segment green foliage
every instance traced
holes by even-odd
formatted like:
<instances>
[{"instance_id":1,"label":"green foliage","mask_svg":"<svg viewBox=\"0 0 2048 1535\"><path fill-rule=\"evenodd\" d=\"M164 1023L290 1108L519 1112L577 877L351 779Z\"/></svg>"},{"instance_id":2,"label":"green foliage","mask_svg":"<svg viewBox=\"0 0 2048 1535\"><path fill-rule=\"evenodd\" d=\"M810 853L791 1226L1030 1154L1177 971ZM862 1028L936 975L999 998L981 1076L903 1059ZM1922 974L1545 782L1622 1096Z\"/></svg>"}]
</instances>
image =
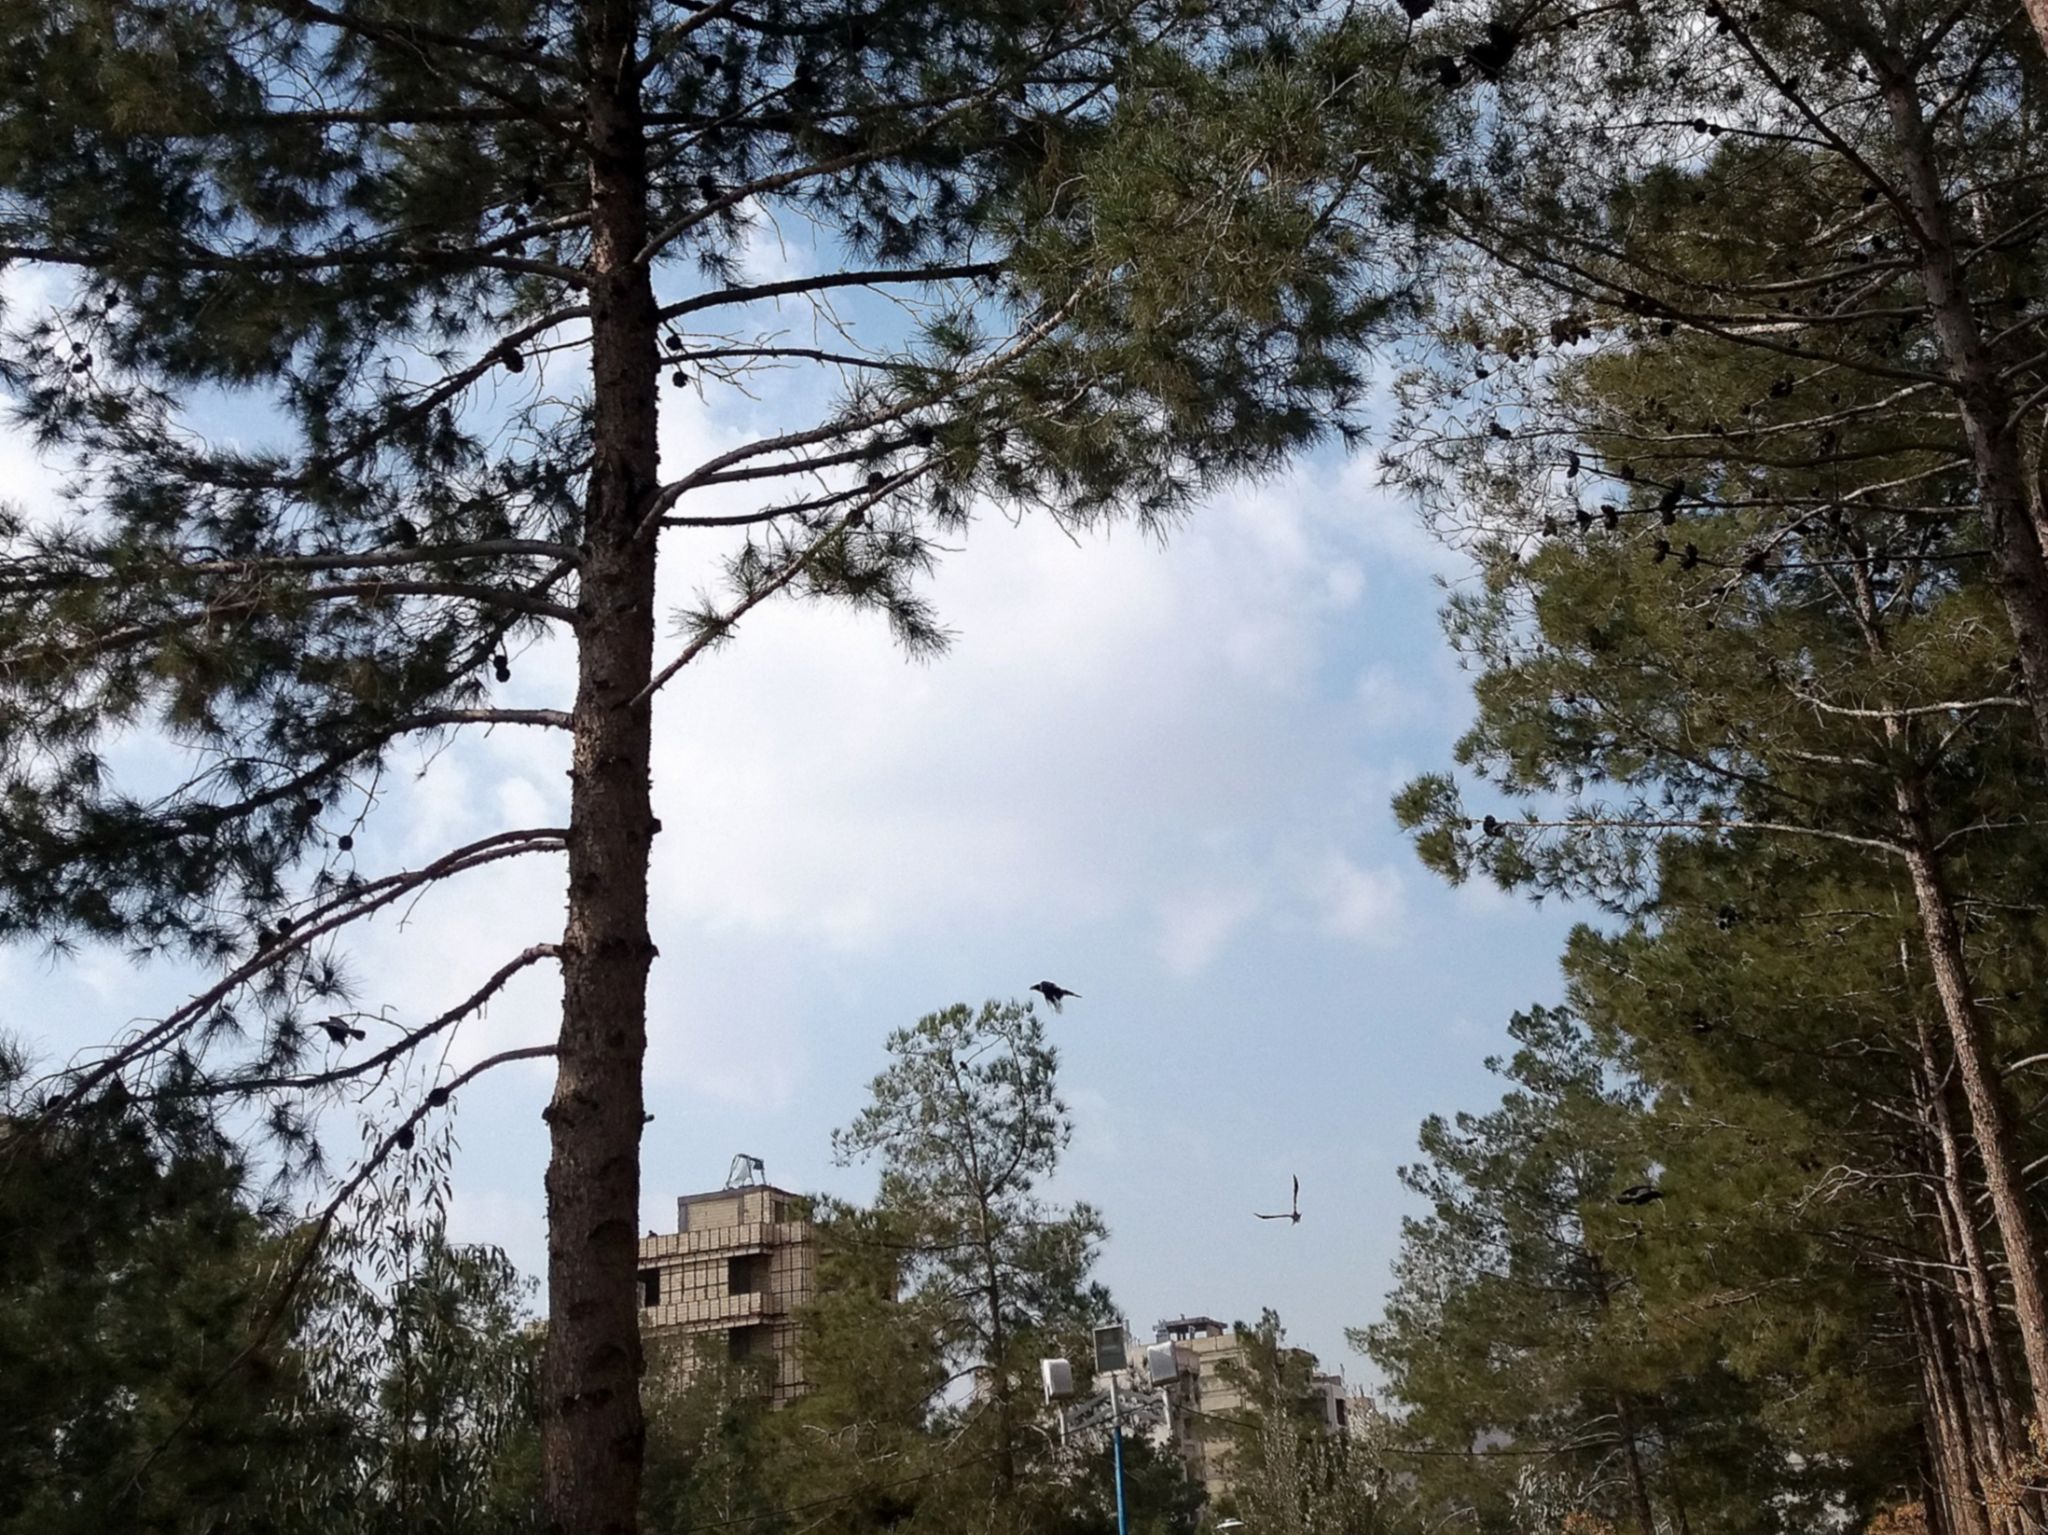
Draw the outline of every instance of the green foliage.
<instances>
[{"instance_id":1,"label":"green foliage","mask_svg":"<svg viewBox=\"0 0 2048 1535\"><path fill-rule=\"evenodd\" d=\"M871 1104L833 1138L835 1154L842 1162L875 1160L882 1175L875 1209L901 1241L898 1286L918 1312L948 1373L943 1384L969 1383L972 1394L935 1405L959 1456L986 1460L994 1496L1017 1520L1026 1518L1026 1458L1042 1459L1050 1447L1025 1425L1042 1356L1083 1357L1088 1328L1113 1313L1107 1293L1088 1276L1107 1229L1091 1206L1052 1206L1036 1193L1071 1138L1071 1123L1056 1090L1057 1055L1029 1004L989 1002L978 1010L960 1003L889 1036L890 1066L870 1085Z\"/></svg>"},{"instance_id":2,"label":"green foliage","mask_svg":"<svg viewBox=\"0 0 2048 1535\"><path fill-rule=\"evenodd\" d=\"M574 11L534 0L327 9L184 0L144 10L30 1L0 21L0 259L71 277L48 309L20 309L0 342L0 375L25 427L75 469L72 515L7 522L0 651L8 657L0 931L175 946L230 964L284 904L330 899L354 866L330 851L367 810L358 786L402 737L451 728L488 702L491 657L574 626L595 397L541 376L585 347L594 257L585 128L594 81ZM780 214L813 224L839 270L787 286L794 300L851 283L917 295L823 386L828 403L798 442L749 445L743 477L773 482L825 470L887 487L859 521L837 526L842 490L772 501L685 632L720 639L742 605L786 587L884 612L913 647L944 638L916 584L944 530L991 501L1041 505L1079 526L1132 512L1151 521L1353 419L1364 345L1413 298L1366 203L1423 142L1426 112L1407 94L1377 89L1399 40L1381 18L1310 29L1271 4L1034 7L1005 0L844 6L785 0L709 17L659 0L637 14L646 264L670 296L642 388L673 368L697 388L722 388L807 355L749 331L746 243ZM140 730L195 748L205 769L180 783L116 785L105 769L115 743ZM643 494L665 512L729 474L701 465ZM740 320L738 337L689 331L697 313ZM207 430L229 409L251 429Z\"/></svg>"},{"instance_id":3,"label":"green foliage","mask_svg":"<svg viewBox=\"0 0 2048 1535\"><path fill-rule=\"evenodd\" d=\"M0 1060L0 1531L195 1530L210 1528L209 1513L249 1497L265 1462L292 1450L270 1407L295 1374L288 1351L275 1345L244 1349L271 1252L264 1222L243 1205L240 1162L211 1125L189 1115L147 1120L123 1094L101 1094L82 1115L55 1129L37 1129L26 1116L25 1063L10 1048Z\"/></svg>"},{"instance_id":4,"label":"green foliage","mask_svg":"<svg viewBox=\"0 0 2048 1535\"><path fill-rule=\"evenodd\" d=\"M1541 1008L1515 1018L1516 1056L1493 1065L1510 1086L1497 1110L1424 1125L1424 1161L1403 1174L1433 1213L1408 1223L1386 1319L1358 1335L1406 1409L1396 1451L1421 1509L1487 1529L1557 1528L1567 1514L1640 1530L1628 1461L1633 1456L1653 1518L1702 1530L1802 1530L1881 1503L1912 1474L1910 1361L1895 1344L1891 1287L1857 1257L1914 1239L1880 1185L1835 1187L1817 1208L1812 1180L1827 1155L1858 1155L1858 1128L1832 1126L1764 1093L1702 1079L1712 1066L1658 1072L1654 1094L1624 1074L1629 1061L1674 1056L1690 1025L1643 995L1636 967L1616 967L1606 941L1582 933L1569 960L1575 995L1597 1028L1566 1011ZM1627 1207L1616 1196L1639 1184L1659 1191L1654 1203Z\"/></svg>"},{"instance_id":5,"label":"green foliage","mask_svg":"<svg viewBox=\"0 0 2048 1535\"><path fill-rule=\"evenodd\" d=\"M1243 1397L1231 1430L1231 1491L1225 1501L1249 1529L1288 1535L1376 1535L1400 1526L1391 1478L1373 1436L1377 1426L1350 1423L1333 1434L1324 1423L1322 1399L1312 1384L1314 1360L1304 1352L1287 1346L1278 1316L1268 1309L1255 1327L1237 1326L1239 1356L1224 1362L1223 1376Z\"/></svg>"}]
</instances>

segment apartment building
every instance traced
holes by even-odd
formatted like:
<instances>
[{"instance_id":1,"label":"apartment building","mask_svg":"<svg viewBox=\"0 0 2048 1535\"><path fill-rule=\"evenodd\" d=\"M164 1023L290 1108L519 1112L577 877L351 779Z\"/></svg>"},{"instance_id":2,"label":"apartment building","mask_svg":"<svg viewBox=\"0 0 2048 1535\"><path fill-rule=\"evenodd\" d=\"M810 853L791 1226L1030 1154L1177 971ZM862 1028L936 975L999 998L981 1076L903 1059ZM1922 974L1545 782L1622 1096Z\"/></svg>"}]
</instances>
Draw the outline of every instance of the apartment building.
<instances>
[{"instance_id":1,"label":"apartment building","mask_svg":"<svg viewBox=\"0 0 2048 1535\"><path fill-rule=\"evenodd\" d=\"M1245 1363L1240 1340L1233 1327L1209 1316L1184 1316L1157 1324L1155 1349L1171 1348L1175 1367L1174 1378L1160 1389L1166 1406L1164 1440L1178 1449L1189 1476L1201 1483L1213 1503L1230 1489L1235 1430L1251 1410L1239 1371ZM1312 1370L1309 1382L1327 1432L1349 1432L1361 1401L1349 1393L1342 1375L1314 1370L1314 1357L1298 1350L1292 1353L1307 1360Z\"/></svg>"},{"instance_id":2,"label":"apartment building","mask_svg":"<svg viewBox=\"0 0 2048 1535\"><path fill-rule=\"evenodd\" d=\"M752 1362L761 1370L771 1401L780 1406L804 1392L796 1313L815 1292L816 1238L803 1196L758 1181L678 1198L677 1230L670 1234L650 1234L639 1242L640 1320L651 1354L667 1360L667 1367L689 1372L708 1347L737 1362Z\"/></svg>"}]
</instances>

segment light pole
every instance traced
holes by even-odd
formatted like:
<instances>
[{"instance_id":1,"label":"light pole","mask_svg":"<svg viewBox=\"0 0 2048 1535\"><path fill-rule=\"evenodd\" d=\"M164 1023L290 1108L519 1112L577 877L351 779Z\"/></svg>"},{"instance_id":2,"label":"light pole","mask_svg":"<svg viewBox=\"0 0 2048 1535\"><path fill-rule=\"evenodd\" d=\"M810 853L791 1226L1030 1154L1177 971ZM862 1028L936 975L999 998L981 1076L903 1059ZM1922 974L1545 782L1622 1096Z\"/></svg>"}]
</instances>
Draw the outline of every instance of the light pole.
<instances>
[{"instance_id":1,"label":"light pole","mask_svg":"<svg viewBox=\"0 0 2048 1535\"><path fill-rule=\"evenodd\" d=\"M1094 1336L1094 1373L1109 1375L1109 1409L1118 1535L1128 1535L1128 1528L1123 1469L1119 1372L1126 1367L1124 1336L1121 1326L1097 1327ZM1042 1383L1047 1404L1059 1404L1062 1442L1067 1436L1067 1418L1064 1403L1076 1395L1071 1364L1064 1359L1045 1359L1040 1361Z\"/></svg>"},{"instance_id":2,"label":"light pole","mask_svg":"<svg viewBox=\"0 0 2048 1535\"><path fill-rule=\"evenodd\" d=\"M1094 1329L1095 1366L1097 1373L1109 1373L1113 1463L1118 1535L1128 1535L1123 1467L1120 1400L1118 1390L1118 1376L1127 1363L1123 1328L1117 1324Z\"/></svg>"}]
</instances>

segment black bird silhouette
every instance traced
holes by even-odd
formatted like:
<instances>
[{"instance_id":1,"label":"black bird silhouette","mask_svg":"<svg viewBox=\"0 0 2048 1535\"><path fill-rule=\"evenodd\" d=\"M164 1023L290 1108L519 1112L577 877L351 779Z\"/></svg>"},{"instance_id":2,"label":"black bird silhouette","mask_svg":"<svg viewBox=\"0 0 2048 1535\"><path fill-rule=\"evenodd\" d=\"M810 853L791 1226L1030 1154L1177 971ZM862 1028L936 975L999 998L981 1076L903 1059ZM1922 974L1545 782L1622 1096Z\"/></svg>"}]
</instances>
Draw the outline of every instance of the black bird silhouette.
<instances>
[{"instance_id":1,"label":"black bird silhouette","mask_svg":"<svg viewBox=\"0 0 2048 1535\"><path fill-rule=\"evenodd\" d=\"M1296 1174L1292 1180L1292 1204L1289 1212L1267 1214L1267 1213L1254 1212L1256 1218L1264 1220L1276 1220L1285 1219L1296 1225L1302 1219L1299 1207L1299 1178Z\"/></svg>"},{"instance_id":2,"label":"black bird silhouette","mask_svg":"<svg viewBox=\"0 0 2048 1535\"><path fill-rule=\"evenodd\" d=\"M347 1024L339 1017L332 1017L319 1021L317 1026L328 1035L336 1045L345 1045L351 1040L361 1040L366 1038L366 1031L359 1027L353 1027Z\"/></svg>"},{"instance_id":3,"label":"black bird silhouette","mask_svg":"<svg viewBox=\"0 0 2048 1535\"><path fill-rule=\"evenodd\" d=\"M1465 57L1486 79L1497 81L1520 46L1521 36L1517 28L1494 19L1486 23L1486 39L1465 49Z\"/></svg>"},{"instance_id":4,"label":"black bird silhouette","mask_svg":"<svg viewBox=\"0 0 2048 1535\"><path fill-rule=\"evenodd\" d=\"M1399 0L1402 9L1411 21L1418 20L1435 8L1436 0Z\"/></svg>"},{"instance_id":5,"label":"black bird silhouette","mask_svg":"<svg viewBox=\"0 0 2048 1535\"><path fill-rule=\"evenodd\" d=\"M1042 981L1027 988L1043 997L1053 1008L1056 1012L1063 1012L1063 999L1070 997L1078 998L1080 994L1050 981Z\"/></svg>"},{"instance_id":6,"label":"black bird silhouette","mask_svg":"<svg viewBox=\"0 0 2048 1535\"><path fill-rule=\"evenodd\" d=\"M1483 817L1482 830L1487 837L1497 837L1503 835L1506 829L1505 825L1493 815L1489 814Z\"/></svg>"},{"instance_id":7,"label":"black bird silhouette","mask_svg":"<svg viewBox=\"0 0 2048 1535\"><path fill-rule=\"evenodd\" d=\"M1615 1196L1615 1202L1625 1206L1641 1207L1662 1200L1664 1196L1662 1190L1652 1185L1640 1184L1626 1189Z\"/></svg>"}]
</instances>

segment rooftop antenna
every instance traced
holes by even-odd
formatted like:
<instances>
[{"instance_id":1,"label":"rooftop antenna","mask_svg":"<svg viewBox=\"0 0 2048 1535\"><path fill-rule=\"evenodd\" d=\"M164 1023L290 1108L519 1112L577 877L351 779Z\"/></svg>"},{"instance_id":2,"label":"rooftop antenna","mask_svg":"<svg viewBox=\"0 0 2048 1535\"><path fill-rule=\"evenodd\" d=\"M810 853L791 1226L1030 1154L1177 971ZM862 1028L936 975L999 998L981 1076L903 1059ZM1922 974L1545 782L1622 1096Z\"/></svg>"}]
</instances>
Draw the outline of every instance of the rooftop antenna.
<instances>
[{"instance_id":1,"label":"rooftop antenna","mask_svg":"<svg viewBox=\"0 0 2048 1535\"><path fill-rule=\"evenodd\" d=\"M729 1169L725 1189L730 1189L765 1186L765 1162L761 1158L741 1153L735 1155Z\"/></svg>"}]
</instances>

